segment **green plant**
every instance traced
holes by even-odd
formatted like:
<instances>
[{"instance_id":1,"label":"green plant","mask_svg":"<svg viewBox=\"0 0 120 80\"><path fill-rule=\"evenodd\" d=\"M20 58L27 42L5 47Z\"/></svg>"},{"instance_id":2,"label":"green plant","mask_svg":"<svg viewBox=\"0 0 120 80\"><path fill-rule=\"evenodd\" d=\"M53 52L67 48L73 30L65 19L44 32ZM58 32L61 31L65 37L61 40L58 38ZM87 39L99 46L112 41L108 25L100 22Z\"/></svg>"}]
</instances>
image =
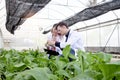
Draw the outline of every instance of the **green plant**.
<instances>
[{"instance_id":1,"label":"green plant","mask_svg":"<svg viewBox=\"0 0 120 80\"><path fill-rule=\"evenodd\" d=\"M46 53L38 50L32 50L32 49L20 51L15 50L11 49L11 50L0 49L0 80L120 80L120 62L112 63L110 63L112 56L109 54L100 52L96 53L88 52L83 52L79 50L78 49L77 56L76 58L75 56L70 54L70 45L68 45L63 51L63 55L61 56L53 56L49 59ZM70 61L69 62L69 58L71 58L74 60Z\"/></svg>"}]
</instances>

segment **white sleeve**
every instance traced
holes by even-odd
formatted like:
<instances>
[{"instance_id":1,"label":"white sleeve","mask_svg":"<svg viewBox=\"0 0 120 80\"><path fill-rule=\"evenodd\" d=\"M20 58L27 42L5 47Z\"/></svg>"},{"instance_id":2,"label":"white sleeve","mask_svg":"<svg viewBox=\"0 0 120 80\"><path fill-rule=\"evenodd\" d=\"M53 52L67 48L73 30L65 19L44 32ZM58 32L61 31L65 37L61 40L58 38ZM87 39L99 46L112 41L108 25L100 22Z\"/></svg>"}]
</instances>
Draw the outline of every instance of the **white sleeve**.
<instances>
[{"instance_id":1,"label":"white sleeve","mask_svg":"<svg viewBox=\"0 0 120 80\"><path fill-rule=\"evenodd\" d=\"M63 48L67 45L72 45L76 43L80 38L81 40L81 34L80 36L79 32L75 32L71 33L68 37L68 41L66 42L62 42L60 43L60 47Z\"/></svg>"}]
</instances>

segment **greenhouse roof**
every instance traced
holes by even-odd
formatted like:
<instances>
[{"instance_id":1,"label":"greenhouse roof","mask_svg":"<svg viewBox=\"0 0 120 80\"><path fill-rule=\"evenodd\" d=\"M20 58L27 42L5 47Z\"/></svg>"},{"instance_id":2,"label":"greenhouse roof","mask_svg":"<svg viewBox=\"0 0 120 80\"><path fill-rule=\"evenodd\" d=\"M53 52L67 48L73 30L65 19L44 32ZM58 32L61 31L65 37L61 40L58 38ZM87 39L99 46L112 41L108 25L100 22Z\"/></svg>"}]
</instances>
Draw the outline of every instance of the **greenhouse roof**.
<instances>
[{"instance_id":1,"label":"greenhouse roof","mask_svg":"<svg viewBox=\"0 0 120 80\"><path fill-rule=\"evenodd\" d=\"M41 32L48 31L50 28L51 30L52 25L58 22L68 19L72 16L73 16L77 13L83 10L92 6L94 6L109 2L112 0L51 0L47 5L33 16L27 19L27 21L23 22L25 23L21 25L16 29L19 30L23 25L23 27L26 26L37 26ZM72 29L78 29L84 27L90 26L92 25L99 24L113 20L117 22L120 22L118 21L120 17L120 10L118 9L116 10L109 11L109 12L94 18L90 19L91 20L82 21L78 22L70 27ZM6 0L0 0L0 26L1 26L5 25L6 19L6 12L5 3L4 1Z\"/></svg>"}]
</instances>

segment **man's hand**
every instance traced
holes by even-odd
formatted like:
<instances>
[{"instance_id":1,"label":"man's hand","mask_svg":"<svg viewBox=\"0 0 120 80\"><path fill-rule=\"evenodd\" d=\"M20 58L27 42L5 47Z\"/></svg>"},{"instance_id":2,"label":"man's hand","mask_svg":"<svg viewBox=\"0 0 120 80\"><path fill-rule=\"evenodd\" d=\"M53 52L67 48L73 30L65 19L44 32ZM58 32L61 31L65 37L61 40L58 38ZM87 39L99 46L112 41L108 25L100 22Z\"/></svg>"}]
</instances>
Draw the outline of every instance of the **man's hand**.
<instances>
[{"instance_id":1,"label":"man's hand","mask_svg":"<svg viewBox=\"0 0 120 80\"><path fill-rule=\"evenodd\" d=\"M55 46L55 41L51 40L49 40L48 39L47 44L51 46Z\"/></svg>"}]
</instances>

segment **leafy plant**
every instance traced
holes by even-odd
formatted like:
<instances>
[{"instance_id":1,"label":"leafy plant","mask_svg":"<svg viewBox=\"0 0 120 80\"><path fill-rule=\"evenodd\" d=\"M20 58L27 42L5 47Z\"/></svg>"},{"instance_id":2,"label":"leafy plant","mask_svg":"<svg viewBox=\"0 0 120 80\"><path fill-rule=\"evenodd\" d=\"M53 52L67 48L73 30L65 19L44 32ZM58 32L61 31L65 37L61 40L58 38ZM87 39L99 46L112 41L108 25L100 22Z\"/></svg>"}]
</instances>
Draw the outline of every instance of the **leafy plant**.
<instances>
[{"instance_id":1,"label":"leafy plant","mask_svg":"<svg viewBox=\"0 0 120 80\"><path fill-rule=\"evenodd\" d=\"M59 56L53 56L49 59L47 54L44 52L39 51L41 50L31 50L33 49L19 51L12 49L10 50L0 49L0 80L120 80L120 62L116 62L112 63L110 62L112 57L110 54L100 52L96 53L88 52L83 52L79 50L78 49L77 56L70 54L70 45L68 45L63 51L63 55ZM70 57L73 60L71 61L70 62Z\"/></svg>"}]
</instances>

